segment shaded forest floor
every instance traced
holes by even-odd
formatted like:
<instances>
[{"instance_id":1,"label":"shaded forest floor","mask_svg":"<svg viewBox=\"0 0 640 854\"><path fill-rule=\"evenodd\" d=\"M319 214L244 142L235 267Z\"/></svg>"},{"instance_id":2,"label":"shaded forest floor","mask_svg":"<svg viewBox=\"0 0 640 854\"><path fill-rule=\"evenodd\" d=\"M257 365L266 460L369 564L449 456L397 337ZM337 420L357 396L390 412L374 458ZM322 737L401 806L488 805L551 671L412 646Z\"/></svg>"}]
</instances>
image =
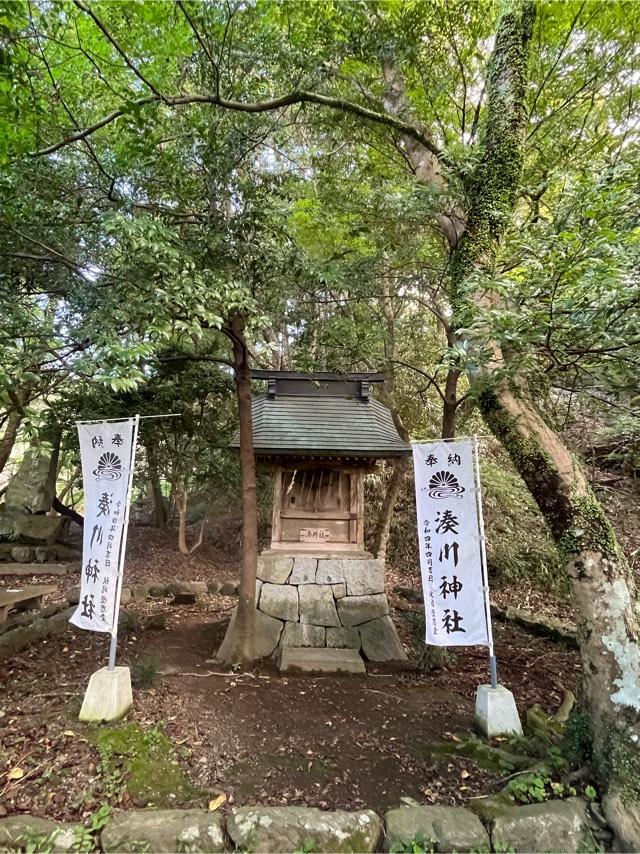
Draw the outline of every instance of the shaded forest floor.
<instances>
[{"instance_id":1,"label":"shaded forest floor","mask_svg":"<svg viewBox=\"0 0 640 854\"><path fill-rule=\"evenodd\" d=\"M369 665L366 677L281 677L270 662L250 674L222 674L210 660L222 639L236 598L208 594L190 606L172 606L168 599L129 604L126 610L134 619L121 636L118 662L130 666L135 682L133 711L125 724L111 729L82 725L76 719L89 675L106 662L107 638L74 630L29 648L0 666L0 811L32 813L67 819L83 817L107 800L128 807L148 805L205 805L222 791L230 804L305 804L328 808L385 808L397 805L404 795L423 802L457 803L495 789L504 773L476 766L470 758L445 756L430 749L431 743L458 739L473 730L473 700L476 686L487 678L486 649L458 648L447 669L425 677L414 669L422 648L414 610L394 608L393 616L413 664L403 669ZM512 689L522 711L536 701L553 710L561 699L563 687L575 688L579 677L578 654L506 625L495 625L502 682ZM222 554L217 563L215 545L186 559L176 553L174 543L160 546L156 531L132 530L127 582L187 578L205 580L229 578L236 565ZM163 613L167 624L161 629L148 628L149 619ZM394 572L390 585L411 580ZM24 775L12 780L11 771L18 768Z\"/></svg>"},{"instance_id":2,"label":"shaded forest floor","mask_svg":"<svg viewBox=\"0 0 640 854\"><path fill-rule=\"evenodd\" d=\"M432 745L442 742L456 743L473 731L473 701L477 685L488 680L485 648L457 648L446 668L424 677L416 668L422 649L421 605L391 594L392 615L411 660L403 669L368 664L364 677L281 677L269 661L249 674L222 673L211 660L222 639L236 598L205 594L194 605L174 606L167 599L128 604L126 611L133 618L121 633L118 663L131 666L134 683L134 708L124 724L111 728L81 725L76 718L90 674L106 663L107 637L71 629L24 651L0 665L0 813L27 812L72 820L86 816L106 801L128 807L151 805L205 806L221 792L229 804L303 804L327 808L372 808L379 811L397 805L404 795L422 802L457 803L499 790L507 772L487 769L470 758L446 756ZM513 691L522 715L534 702L553 712L562 700L563 689L577 690L581 668L577 652L498 621L494 627L501 682ZM211 531L204 546L189 557L178 554L175 533L132 528L124 583L181 580L225 580L237 577L239 528L234 520ZM496 602L571 620L572 606L527 584L493 587ZM622 537L633 560L638 554L637 492L611 492L610 506L616 507ZM420 588L417 572L389 568L388 587ZM53 577L62 594L78 579ZM148 621L163 613L165 626L153 629ZM4 576L3 586L17 581Z\"/></svg>"}]
</instances>

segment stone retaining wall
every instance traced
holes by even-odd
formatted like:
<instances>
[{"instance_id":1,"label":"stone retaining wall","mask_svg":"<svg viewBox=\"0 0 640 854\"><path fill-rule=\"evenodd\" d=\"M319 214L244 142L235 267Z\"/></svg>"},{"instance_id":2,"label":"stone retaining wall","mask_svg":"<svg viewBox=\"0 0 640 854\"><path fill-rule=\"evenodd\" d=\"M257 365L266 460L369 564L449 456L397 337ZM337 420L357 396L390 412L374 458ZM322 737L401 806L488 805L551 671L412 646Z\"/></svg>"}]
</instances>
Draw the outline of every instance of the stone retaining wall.
<instances>
[{"instance_id":1,"label":"stone retaining wall","mask_svg":"<svg viewBox=\"0 0 640 854\"><path fill-rule=\"evenodd\" d=\"M606 826L599 806L577 797L522 807L494 806L490 818L482 815L481 801L475 803L479 816L467 808L440 806L405 806L388 811L383 819L373 811L326 811L304 807L239 807L226 815L198 809L116 811L102 831L93 838L97 849L107 852L227 852L236 851L292 854L296 852L368 852L398 850L450 852L576 852L611 850L612 835ZM0 819L0 850L61 851L87 850L78 848L78 840L85 829L36 817L23 815Z\"/></svg>"},{"instance_id":2,"label":"stone retaining wall","mask_svg":"<svg viewBox=\"0 0 640 854\"><path fill-rule=\"evenodd\" d=\"M269 641L264 644L263 650L273 643L267 655L286 647L342 648L359 650L370 661L405 661L406 655L391 619L384 583L384 561L375 559L361 558L295 556L271 554L261 556L258 561L256 600L259 616L258 621Z\"/></svg>"}]
</instances>

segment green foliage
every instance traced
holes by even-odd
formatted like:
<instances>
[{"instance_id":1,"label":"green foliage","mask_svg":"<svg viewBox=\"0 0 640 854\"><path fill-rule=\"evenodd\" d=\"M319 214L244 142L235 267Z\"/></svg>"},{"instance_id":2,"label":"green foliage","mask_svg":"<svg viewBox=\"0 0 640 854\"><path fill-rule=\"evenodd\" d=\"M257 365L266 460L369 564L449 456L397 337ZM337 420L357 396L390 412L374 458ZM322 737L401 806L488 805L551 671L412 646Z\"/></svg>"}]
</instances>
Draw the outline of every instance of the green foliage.
<instances>
[{"instance_id":1,"label":"green foliage","mask_svg":"<svg viewBox=\"0 0 640 854\"><path fill-rule=\"evenodd\" d=\"M294 851L294 854L311 854L316 851L316 845L315 841L311 838L305 839L302 845Z\"/></svg>"},{"instance_id":2,"label":"green foliage","mask_svg":"<svg viewBox=\"0 0 640 854\"><path fill-rule=\"evenodd\" d=\"M535 803L556 798L573 797L577 794L575 787L566 785L562 782L554 781L548 773L540 772L538 773L530 773L519 776L507 783L503 790L504 794L516 801L522 803Z\"/></svg>"},{"instance_id":3,"label":"green foliage","mask_svg":"<svg viewBox=\"0 0 640 854\"><path fill-rule=\"evenodd\" d=\"M399 840L395 842L390 846L389 851L393 854L432 854L436 849L437 841L432 839L427 839L422 832L418 832L410 841Z\"/></svg>"}]
</instances>

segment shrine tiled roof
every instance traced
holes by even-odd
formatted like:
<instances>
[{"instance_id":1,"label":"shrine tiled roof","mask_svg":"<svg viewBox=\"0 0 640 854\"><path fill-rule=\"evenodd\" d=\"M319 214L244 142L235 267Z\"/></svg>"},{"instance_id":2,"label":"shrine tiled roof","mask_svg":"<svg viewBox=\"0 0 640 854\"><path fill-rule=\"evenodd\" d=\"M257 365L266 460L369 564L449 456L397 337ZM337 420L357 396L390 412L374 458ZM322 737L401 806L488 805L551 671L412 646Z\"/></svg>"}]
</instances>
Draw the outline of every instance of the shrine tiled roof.
<instances>
[{"instance_id":1,"label":"shrine tiled roof","mask_svg":"<svg viewBox=\"0 0 640 854\"><path fill-rule=\"evenodd\" d=\"M363 399L356 397L285 395L274 396L264 395L254 398L252 403L254 451L257 456L331 456L361 458L385 458L403 456L411 453L411 446L399 436L389 409L373 398ZM231 444L238 448L239 438L237 434Z\"/></svg>"}]
</instances>

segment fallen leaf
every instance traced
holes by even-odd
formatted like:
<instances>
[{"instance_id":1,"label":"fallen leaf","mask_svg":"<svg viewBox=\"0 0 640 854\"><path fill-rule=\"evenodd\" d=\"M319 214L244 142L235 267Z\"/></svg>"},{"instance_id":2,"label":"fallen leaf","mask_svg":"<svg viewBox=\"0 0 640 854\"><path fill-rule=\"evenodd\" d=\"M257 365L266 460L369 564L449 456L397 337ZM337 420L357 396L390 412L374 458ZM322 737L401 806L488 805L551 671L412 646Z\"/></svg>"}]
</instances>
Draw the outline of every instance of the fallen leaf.
<instances>
[{"instance_id":1,"label":"fallen leaf","mask_svg":"<svg viewBox=\"0 0 640 854\"><path fill-rule=\"evenodd\" d=\"M224 793L214 799L210 801L208 807L209 811L214 811L218 810L222 806L223 806L227 799Z\"/></svg>"},{"instance_id":2,"label":"fallen leaf","mask_svg":"<svg viewBox=\"0 0 640 854\"><path fill-rule=\"evenodd\" d=\"M7 776L9 780L18 780L23 778L25 773L20 767L14 767L9 771Z\"/></svg>"},{"instance_id":3,"label":"fallen leaf","mask_svg":"<svg viewBox=\"0 0 640 854\"><path fill-rule=\"evenodd\" d=\"M467 779L470 775L470 773L466 770L462 770L460 774L460 777L463 779Z\"/></svg>"},{"instance_id":4,"label":"fallen leaf","mask_svg":"<svg viewBox=\"0 0 640 854\"><path fill-rule=\"evenodd\" d=\"M67 730L63 732L63 735L69 737L76 737L77 734L73 731L71 730Z\"/></svg>"}]
</instances>

